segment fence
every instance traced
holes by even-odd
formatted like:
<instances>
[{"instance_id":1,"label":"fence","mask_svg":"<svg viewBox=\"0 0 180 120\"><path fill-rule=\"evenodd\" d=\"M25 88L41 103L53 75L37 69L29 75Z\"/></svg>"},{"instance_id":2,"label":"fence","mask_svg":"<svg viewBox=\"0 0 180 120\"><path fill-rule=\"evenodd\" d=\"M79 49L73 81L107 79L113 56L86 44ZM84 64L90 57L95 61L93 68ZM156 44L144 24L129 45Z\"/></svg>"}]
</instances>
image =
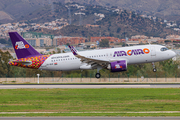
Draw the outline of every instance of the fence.
<instances>
[{"instance_id":1,"label":"fence","mask_svg":"<svg viewBox=\"0 0 180 120\"><path fill-rule=\"evenodd\" d=\"M180 83L180 78L175 77L173 78L169 78L163 77L165 78L161 78L155 77L157 78L153 78L135 77L137 78L126 77L120 78L122 77L114 78L109 77L105 78L102 78L98 79L89 77L87 78L82 78L84 77L78 78L70 77L72 78L66 77L40 77L39 79L39 83ZM38 83L38 78L36 77L25 77L11 78L5 77L7 78L0 78L0 82L1 84L10 83L8 84L17 83L18 85L18 83L22 84L21 83L29 84L27 83Z\"/></svg>"}]
</instances>

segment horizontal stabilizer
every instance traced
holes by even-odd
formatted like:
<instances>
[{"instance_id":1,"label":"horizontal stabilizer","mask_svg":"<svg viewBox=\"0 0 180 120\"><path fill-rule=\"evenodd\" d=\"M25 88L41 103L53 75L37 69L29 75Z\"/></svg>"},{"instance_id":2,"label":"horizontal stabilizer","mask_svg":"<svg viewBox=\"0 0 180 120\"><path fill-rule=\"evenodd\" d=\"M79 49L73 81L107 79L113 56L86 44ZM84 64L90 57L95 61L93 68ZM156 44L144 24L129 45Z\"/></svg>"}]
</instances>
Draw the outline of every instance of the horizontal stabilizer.
<instances>
[{"instance_id":1,"label":"horizontal stabilizer","mask_svg":"<svg viewBox=\"0 0 180 120\"><path fill-rule=\"evenodd\" d=\"M11 62L18 63L22 63L24 65L31 65L32 63L32 61L13 61Z\"/></svg>"}]
</instances>

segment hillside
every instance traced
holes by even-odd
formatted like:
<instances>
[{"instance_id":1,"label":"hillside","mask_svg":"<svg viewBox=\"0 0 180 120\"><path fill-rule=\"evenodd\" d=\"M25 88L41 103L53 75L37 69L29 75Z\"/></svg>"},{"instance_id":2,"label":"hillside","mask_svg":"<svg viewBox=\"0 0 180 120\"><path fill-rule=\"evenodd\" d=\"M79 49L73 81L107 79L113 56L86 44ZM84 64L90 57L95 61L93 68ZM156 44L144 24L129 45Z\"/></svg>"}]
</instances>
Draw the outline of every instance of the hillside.
<instances>
[{"instance_id":1,"label":"hillside","mask_svg":"<svg viewBox=\"0 0 180 120\"><path fill-rule=\"evenodd\" d=\"M71 0L64 0L67 2L77 2L82 4L86 4L106 6L110 7L113 6L117 6L119 8L134 11L138 13L143 14L151 15L163 18L164 19L176 21L174 20L180 20L180 1L178 0L112 0L114 1L106 0Z\"/></svg>"},{"instance_id":2,"label":"hillside","mask_svg":"<svg viewBox=\"0 0 180 120\"><path fill-rule=\"evenodd\" d=\"M13 22L12 20L13 18L16 22L17 21L25 16L29 15L31 13L48 5L52 5L54 1L59 1L63 3L64 0L0 0L0 11L2 11L7 14L11 16L10 20L9 18L4 18L8 21L6 21L2 19L0 19L1 24L2 23Z\"/></svg>"},{"instance_id":3,"label":"hillside","mask_svg":"<svg viewBox=\"0 0 180 120\"><path fill-rule=\"evenodd\" d=\"M164 37L169 34L179 34L174 31L170 29L165 28L165 25L161 23L162 19L158 19L154 20L148 18L144 18L137 14L133 11L121 10L117 13L112 11L117 7L109 8L103 7L98 5L78 4L80 5L67 3L66 4L67 0L54 0L55 2L50 1L52 0L44 0L42 3L42 0L37 0L35 3L35 0L16 0L18 1L12 0L11 3L13 4L7 5L10 0L5 1L0 4L0 9L8 10L6 9L11 6L14 11L9 14L5 14L10 16L8 19L14 19L13 22L16 22L37 23L51 22L57 19L64 18L70 21L69 15L69 11L71 15L71 25L67 26L60 30L55 31L43 29L39 29L36 31L42 32L49 33L57 35L74 36L82 36L86 37L95 36L111 36L121 38L130 37L137 34L151 36L155 36ZM95 0L87 2L90 4L106 4L100 0ZM95 24L100 26L98 27L86 27L85 24ZM100 17L96 15L99 14L104 15L104 17ZM133 1L129 0L131 3L135 3ZM107 2L106 5L111 6ZM25 6L27 8L24 12ZM89 0L83 1L84 3ZM118 3L118 1L113 1ZM19 15L17 14L19 10ZM11 17L12 13L14 15ZM126 3L124 0L124 4Z\"/></svg>"},{"instance_id":4,"label":"hillside","mask_svg":"<svg viewBox=\"0 0 180 120\"><path fill-rule=\"evenodd\" d=\"M180 21L180 1L178 0L112 0L114 1L106 0L0 0L0 11L2 11L9 15L13 19L17 21L18 20L30 14L31 13L33 13L39 9L43 9L49 6L53 12L54 10L53 2L61 2L62 4L71 2L70 3L74 2L82 4L91 5L96 5L105 6L109 7L116 6L121 9L125 9L127 10L134 11L140 14L145 14L159 17L165 19L175 21L175 20ZM11 19L8 20L12 21ZM6 22L5 20L4 23ZM1 23L1 19L0 21Z\"/></svg>"},{"instance_id":5,"label":"hillside","mask_svg":"<svg viewBox=\"0 0 180 120\"><path fill-rule=\"evenodd\" d=\"M170 29L165 28L165 25L161 23L161 19L156 19L156 21L152 20L153 19L144 18L134 12L126 12L128 11L124 10L121 12L117 13L110 10L107 10L100 6L86 6L86 10L82 11L87 14L83 17L83 23L80 27L79 25L78 16L72 16L72 23L74 24L63 28L64 29L54 31L42 29L37 30L37 32L42 32L49 33L57 35L72 36L82 36L86 37L95 36L111 36L121 38L130 37L137 34L151 36L160 37L164 37L169 34L179 34L174 31ZM101 13L105 15L105 16L106 17L101 20L96 22L96 24L100 26L98 27L87 27L84 25L89 24L94 24L93 16L95 12ZM60 13L59 11L58 13L54 13L54 16L58 17ZM63 8L66 15L68 13L67 9ZM62 8L57 6L55 10L55 11ZM79 10L74 8L73 12L74 11L78 12ZM58 5L60 4L55 4Z\"/></svg>"},{"instance_id":6,"label":"hillside","mask_svg":"<svg viewBox=\"0 0 180 120\"><path fill-rule=\"evenodd\" d=\"M12 17L3 11L0 11L0 20L7 20L12 21L14 19Z\"/></svg>"},{"instance_id":7,"label":"hillside","mask_svg":"<svg viewBox=\"0 0 180 120\"><path fill-rule=\"evenodd\" d=\"M142 34L148 36L164 37L168 34L174 33L174 31L170 29L166 29L164 26L164 24L161 24L160 20L155 21L150 19L141 17L141 16L134 14L136 13L127 12L125 9L124 11L118 14L113 14L109 16L111 17L107 17L100 22L99 21L99 25L101 25L101 29L103 29L105 34L104 35L114 36L122 38L128 37L133 36L131 35Z\"/></svg>"},{"instance_id":8,"label":"hillside","mask_svg":"<svg viewBox=\"0 0 180 120\"><path fill-rule=\"evenodd\" d=\"M104 7L100 6L93 6L89 5L85 6L85 9L83 10L80 9L75 6L71 6L73 4L63 4L60 2L54 2L53 5L53 11L51 5L47 5L42 8L37 9L37 10L16 20L17 21L23 21L29 23L38 23L49 22L57 19L64 18L69 20L69 11L67 6L70 6L71 15L71 20L73 25L79 25L81 22L81 25L92 24L94 24L94 17L95 19L94 13L98 13L107 14L107 15L112 13L112 12L105 9ZM97 15L96 18L98 22L99 17ZM80 19L80 15L77 13L82 13L81 17Z\"/></svg>"},{"instance_id":9,"label":"hillside","mask_svg":"<svg viewBox=\"0 0 180 120\"><path fill-rule=\"evenodd\" d=\"M8 20L12 21L12 19L16 19L30 12L30 11L34 11L39 6L38 4L34 4L36 3L35 0L32 0L30 3L29 0L1 0L0 5L0 10L11 16L11 18L13 18ZM4 19L1 19L1 23L3 20Z\"/></svg>"}]
</instances>

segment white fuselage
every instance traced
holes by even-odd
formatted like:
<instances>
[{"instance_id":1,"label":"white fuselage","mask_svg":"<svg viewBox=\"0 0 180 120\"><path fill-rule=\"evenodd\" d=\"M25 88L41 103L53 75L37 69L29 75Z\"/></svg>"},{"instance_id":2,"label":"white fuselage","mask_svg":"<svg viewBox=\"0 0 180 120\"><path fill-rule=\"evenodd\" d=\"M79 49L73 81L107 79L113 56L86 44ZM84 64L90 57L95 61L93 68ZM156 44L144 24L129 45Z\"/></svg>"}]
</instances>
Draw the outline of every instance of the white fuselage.
<instances>
[{"instance_id":1,"label":"white fuselage","mask_svg":"<svg viewBox=\"0 0 180 120\"><path fill-rule=\"evenodd\" d=\"M171 58L175 56L177 54L171 50L167 50L163 51L160 49L164 47L165 46L157 45L138 45L140 46L123 47L117 48L103 49L86 51L78 52L79 54L80 55L88 58L95 59L105 60L110 62L113 61L126 60L127 62L127 64L132 64L147 63L152 62L163 61ZM82 63L80 58L75 57L71 52L69 53L64 53L51 55L42 65L39 69L46 70L65 71L75 70L86 69L91 69L91 67L86 63Z\"/></svg>"}]
</instances>

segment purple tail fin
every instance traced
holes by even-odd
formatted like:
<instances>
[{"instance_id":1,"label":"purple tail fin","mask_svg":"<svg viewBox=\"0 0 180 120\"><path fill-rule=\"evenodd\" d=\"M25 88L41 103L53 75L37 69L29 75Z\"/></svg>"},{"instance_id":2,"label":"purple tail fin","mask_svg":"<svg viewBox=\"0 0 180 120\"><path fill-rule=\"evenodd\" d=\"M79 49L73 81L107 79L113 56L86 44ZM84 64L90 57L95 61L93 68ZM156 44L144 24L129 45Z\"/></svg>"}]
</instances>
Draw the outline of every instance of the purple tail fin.
<instances>
[{"instance_id":1,"label":"purple tail fin","mask_svg":"<svg viewBox=\"0 0 180 120\"><path fill-rule=\"evenodd\" d=\"M40 55L42 55L38 52L27 42L16 32L9 32L9 37L10 35L11 41L12 43L18 59L32 56Z\"/></svg>"}]
</instances>

